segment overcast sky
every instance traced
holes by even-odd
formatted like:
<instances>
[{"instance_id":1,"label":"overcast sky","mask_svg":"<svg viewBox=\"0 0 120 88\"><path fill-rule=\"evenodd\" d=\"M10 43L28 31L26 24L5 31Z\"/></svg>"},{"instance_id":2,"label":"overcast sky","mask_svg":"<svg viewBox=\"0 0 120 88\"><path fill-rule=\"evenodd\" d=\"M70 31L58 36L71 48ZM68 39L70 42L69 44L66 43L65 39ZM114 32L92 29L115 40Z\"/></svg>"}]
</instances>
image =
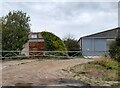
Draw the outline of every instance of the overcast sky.
<instances>
[{"instance_id":1,"label":"overcast sky","mask_svg":"<svg viewBox=\"0 0 120 88\"><path fill-rule=\"evenodd\" d=\"M118 3L116 2L5 2L2 5L3 9L3 12L0 11L0 16L5 15L10 11L15 10L21 10L29 15L31 19L31 30L34 32L48 31L52 32L57 35L61 38L63 38L69 34L73 35L76 39L78 39L83 36L106 30L118 27Z\"/></svg>"}]
</instances>

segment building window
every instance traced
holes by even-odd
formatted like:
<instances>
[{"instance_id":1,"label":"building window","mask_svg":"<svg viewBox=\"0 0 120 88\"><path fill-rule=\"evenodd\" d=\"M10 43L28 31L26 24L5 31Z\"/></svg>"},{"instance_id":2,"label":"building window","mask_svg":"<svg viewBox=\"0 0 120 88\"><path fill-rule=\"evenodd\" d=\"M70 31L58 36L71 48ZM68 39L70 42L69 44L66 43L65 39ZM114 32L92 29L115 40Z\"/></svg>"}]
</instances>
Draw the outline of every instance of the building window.
<instances>
[{"instance_id":1,"label":"building window","mask_svg":"<svg viewBox=\"0 0 120 88\"><path fill-rule=\"evenodd\" d=\"M35 34L30 37L32 38L37 38L37 34Z\"/></svg>"}]
</instances>

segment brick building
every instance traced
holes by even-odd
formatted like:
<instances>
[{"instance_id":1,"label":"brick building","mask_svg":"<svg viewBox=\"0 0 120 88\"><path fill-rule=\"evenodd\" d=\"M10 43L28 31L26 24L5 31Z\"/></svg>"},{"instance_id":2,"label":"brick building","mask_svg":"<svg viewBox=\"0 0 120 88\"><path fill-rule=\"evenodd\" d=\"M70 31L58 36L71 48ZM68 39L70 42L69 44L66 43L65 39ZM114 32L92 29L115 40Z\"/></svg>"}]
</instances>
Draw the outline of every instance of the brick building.
<instances>
[{"instance_id":1,"label":"brick building","mask_svg":"<svg viewBox=\"0 0 120 88\"><path fill-rule=\"evenodd\" d=\"M30 33L28 37L29 38L29 41L23 46L22 54L25 54L26 56L29 56L29 55L42 55L43 53L42 51L44 51L44 48L45 48L44 40L42 36L40 33ZM40 52L41 51L41 52Z\"/></svg>"}]
</instances>

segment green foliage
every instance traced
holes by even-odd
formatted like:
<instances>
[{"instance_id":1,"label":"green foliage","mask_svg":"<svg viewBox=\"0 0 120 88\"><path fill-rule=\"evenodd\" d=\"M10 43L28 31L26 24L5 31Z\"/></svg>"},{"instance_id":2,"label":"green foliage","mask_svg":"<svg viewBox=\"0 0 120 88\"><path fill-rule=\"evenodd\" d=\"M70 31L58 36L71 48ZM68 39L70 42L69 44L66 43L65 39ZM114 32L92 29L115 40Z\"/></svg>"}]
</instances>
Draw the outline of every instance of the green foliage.
<instances>
[{"instance_id":1,"label":"green foliage","mask_svg":"<svg viewBox=\"0 0 120 88\"><path fill-rule=\"evenodd\" d=\"M110 44L109 50L109 54L111 57L112 58L118 61L119 63L120 61L120 28L118 28L118 35L115 41Z\"/></svg>"},{"instance_id":2,"label":"green foliage","mask_svg":"<svg viewBox=\"0 0 120 88\"><path fill-rule=\"evenodd\" d=\"M88 63L97 64L106 68L107 69L119 70L118 66L118 62L114 60L105 58L102 59L94 62L90 62Z\"/></svg>"},{"instance_id":3,"label":"green foliage","mask_svg":"<svg viewBox=\"0 0 120 88\"><path fill-rule=\"evenodd\" d=\"M116 71L118 78L117 76L118 79L116 80L120 80L120 62L115 61L115 60L104 58L103 59L93 62L88 62L90 63L99 65L107 69L108 70L110 70L114 72Z\"/></svg>"},{"instance_id":4,"label":"green foliage","mask_svg":"<svg viewBox=\"0 0 120 88\"><path fill-rule=\"evenodd\" d=\"M45 50L50 51L66 51L67 50L63 41L58 37L54 34L50 32L46 32L45 31L41 32L41 33L45 41ZM63 52L58 54L62 55L67 55L67 53L65 52Z\"/></svg>"},{"instance_id":5,"label":"green foliage","mask_svg":"<svg viewBox=\"0 0 120 88\"><path fill-rule=\"evenodd\" d=\"M118 35L116 39L116 43L118 47L119 46L120 48L120 28L118 28Z\"/></svg>"},{"instance_id":6,"label":"green foliage","mask_svg":"<svg viewBox=\"0 0 120 88\"><path fill-rule=\"evenodd\" d=\"M9 50L7 51L12 50L22 50L22 46L26 43L28 39L28 35L30 31L30 23L29 25L30 18L31 17L27 16L27 14L21 11L13 11L9 12L5 17L2 17L2 49L5 50Z\"/></svg>"},{"instance_id":7,"label":"green foliage","mask_svg":"<svg viewBox=\"0 0 120 88\"><path fill-rule=\"evenodd\" d=\"M79 79L82 79L84 76L87 77L86 80L83 81L85 81L89 80L93 82L90 83L96 83L96 81L102 82L99 84L101 85L101 83L105 81L118 81L119 79L118 73L119 69L119 65L118 67L119 63L117 61L107 58L102 58L95 60L96 61L81 64L77 65L74 65L76 66L70 68L70 71L74 73L75 75L73 76Z\"/></svg>"},{"instance_id":8,"label":"green foliage","mask_svg":"<svg viewBox=\"0 0 120 88\"><path fill-rule=\"evenodd\" d=\"M117 45L116 41L115 40L114 42L112 42L110 46L109 53L111 57L112 58L120 62L120 47L118 46Z\"/></svg>"},{"instance_id":9,"label":"green foliage","mask_svg":"<svg viewBox=\"0 0 120 88\"><path fill-rule=\"evenodd\" d=\"M80 51L80 47L77 41L77 40L74 39L74 38L69 35L68 37L63 39L68 51ZM81 55L81 53L75 52L69 52L69 54L68 52L69 56L76 55L74 56L78 55Z\"/></svg>"},{"instance_id":10,"label":"green foliage","mask_svg":"<svg viewBox=\"0 0 120 88\"><path fill-rule=\"evenodd\" d=\"M110 86L116 87L120 87L120 83L115 83Z\"/></svg>"}]
</instances>

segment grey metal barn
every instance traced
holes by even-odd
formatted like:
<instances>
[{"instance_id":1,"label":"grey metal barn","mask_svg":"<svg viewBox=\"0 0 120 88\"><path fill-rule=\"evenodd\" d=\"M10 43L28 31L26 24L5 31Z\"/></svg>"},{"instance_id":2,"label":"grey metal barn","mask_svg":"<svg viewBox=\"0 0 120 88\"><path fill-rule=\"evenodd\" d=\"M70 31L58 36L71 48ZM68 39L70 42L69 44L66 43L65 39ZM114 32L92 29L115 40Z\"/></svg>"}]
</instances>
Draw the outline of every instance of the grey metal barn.
<instances>
[{"instance_id":1,"label":"grey metal barn","mask_svg":"<svg viewBox=\"0 0 120 88\"><path fill-rule=\"evenodd\" d=\"M86 36L80 38L78 41L80 45L80 49L81 49L83 57L84 56L99 56L104 55L107 51L108 53L110 43L113 41L114 41L118 34L118 30L120 30L120 27L119 27L105 31L101 32Z\"/></svg>"}]
</instances>

